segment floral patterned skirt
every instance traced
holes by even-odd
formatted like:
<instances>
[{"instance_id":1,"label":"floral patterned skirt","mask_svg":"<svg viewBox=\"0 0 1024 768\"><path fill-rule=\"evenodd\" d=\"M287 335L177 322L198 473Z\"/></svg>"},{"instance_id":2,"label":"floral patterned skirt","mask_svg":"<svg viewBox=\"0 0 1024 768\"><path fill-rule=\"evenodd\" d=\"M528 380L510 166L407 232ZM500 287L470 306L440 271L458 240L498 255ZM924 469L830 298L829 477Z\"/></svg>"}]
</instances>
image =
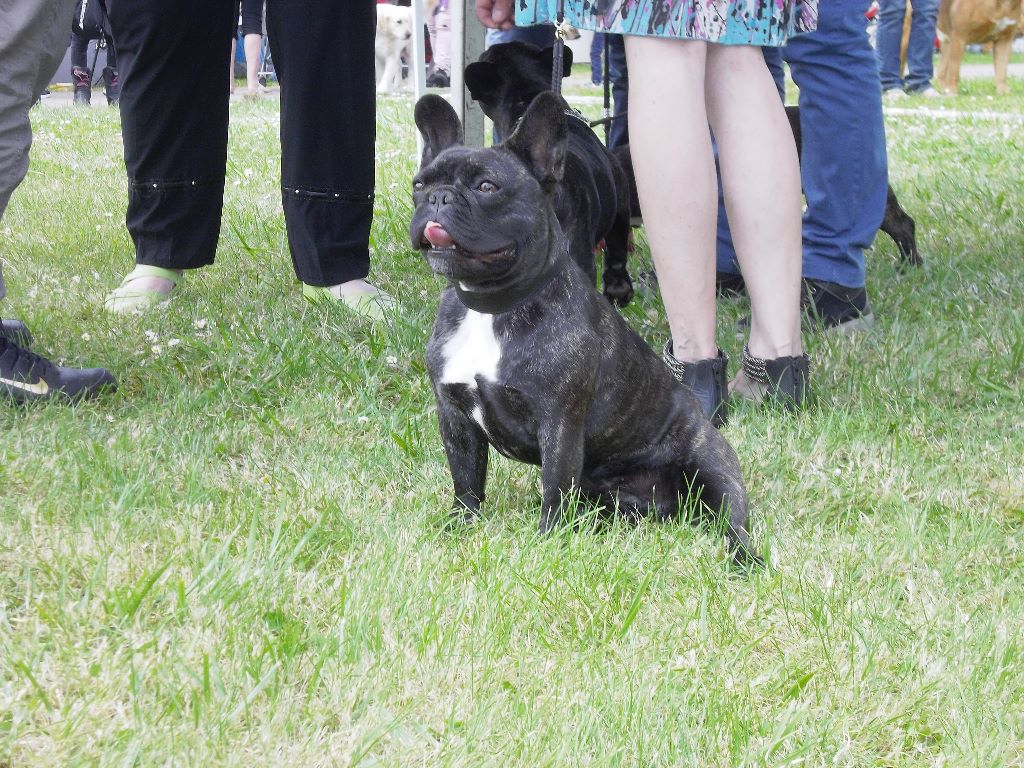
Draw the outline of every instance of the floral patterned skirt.
<instances>
[{"instance_id":1,"label":"floral patterned skirt","mask_svg":"<svg viewBox=\"0 0 1024 768\"><path fill-rule=\"evenodd\" d=\"M817 29L817 0L564 0L564 19L577 28L604 32L697 40L731 45L782 46L793 36ZM516 25L527 26L543 23L553 23L557 16L559 0L516 0Z\"/></svg>"}]
</instances>

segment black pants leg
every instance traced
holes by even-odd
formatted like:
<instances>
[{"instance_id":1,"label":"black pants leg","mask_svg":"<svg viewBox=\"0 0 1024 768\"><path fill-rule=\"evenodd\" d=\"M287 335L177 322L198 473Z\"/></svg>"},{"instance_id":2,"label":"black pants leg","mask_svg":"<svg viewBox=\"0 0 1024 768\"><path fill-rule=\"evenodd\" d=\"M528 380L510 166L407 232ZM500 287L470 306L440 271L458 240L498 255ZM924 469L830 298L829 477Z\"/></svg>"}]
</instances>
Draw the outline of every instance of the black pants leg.
<instances>
[{"instance_id":1,"label":"black pants leg","mask_svg":"<svg viewBox=\"0 0 1024 768\"><path fill-rule=\"evenodd\" d=\"M375 111L374 53L375 5L369 0L269 0L267 18L268 36L281 89L282 197L289 244L297 277L307 284L325 286L365 277L369 270L368 246L373 204Z\"/></svg>"},{"instance_id":2,"label":"black pants leg","mask_svg":"<svg viewBox=\"0 0 1024 768\"><path fill-rule=\"evenodd\" d=\"M88 51L89 39L82 35L72 32L70 40L70 62L73 68L78 67L83 69L88 67Z\"/></svg>"},{"instance_id":3,"label":"black pants leg","mask_svg":"<svg viewBox=\"0 0 1024 768\"><path fill-rule=\"evenodd\" d=\"M226 162L229 96L227 78L222 76L229 58L231 37L237 18L237 0L176 0L172 3L149 0L109 0L108 5L118 57L121 82L120 109L129 191L126 223L135 245L137 263L176 269L198 268L213 262L220 229Z\"/></svg>"}]
</instances>

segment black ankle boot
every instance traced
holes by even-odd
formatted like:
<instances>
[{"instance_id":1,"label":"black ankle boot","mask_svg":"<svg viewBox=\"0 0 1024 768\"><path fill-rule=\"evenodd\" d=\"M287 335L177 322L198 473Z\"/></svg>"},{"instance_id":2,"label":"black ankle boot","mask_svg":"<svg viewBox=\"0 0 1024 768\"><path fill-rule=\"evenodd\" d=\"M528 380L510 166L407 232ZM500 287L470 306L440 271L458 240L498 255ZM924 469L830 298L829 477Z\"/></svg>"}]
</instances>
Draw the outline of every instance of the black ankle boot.
<instances>
[{"instance_id":1,"label":"black ankle boot","mask_svg":"<svg viewBox=\"0 0 1024 768\"><path fill-rule=\"evenodd\" d=\"M809 395L809 358L806 354L776 358L770 361L754 357L745 346L742 359L742 369L748 378L765 386L767 390L764 397L778 402L792 411L801 408Z\"/></svg>"},{"instance_id":2,"label":"black ankle boot","mask_svg":"<svg viewBox=\"0 0 1024 768\"><path fill-rule=\"evenodd\" d=\"M728 398L727 371L728 357L719 349L717 357L694 362L681 362L672 355L672 343L671 339L666 342L663 352L663 358L677 380L689 389L696 397L705 415L716 428L721 428L727 422Z\"/></svg>"},{"instance_id":3,"label":"black ankle boot","mask_svg":"<svg viewBox=\"0 0 1024 768\"><path fill-rule=\"evenodd\" d=\"M119 74L117 69L108 66L103 68L104 91L108 106L118 106L120 89Z\"/></svg>"},{"instance_id":4,"label":"black ankle boot","mask_svg":"<svg viewBox=\"0 0 1024 768\"><path fill-rule=\"evenodd\" d=\"M74 88L74 95L73 100L75 105L86 106L90 106L91 98L92 72L87 68L77 67L73 67L72 72L72 81Z\"/></svg>"}]
</instances>

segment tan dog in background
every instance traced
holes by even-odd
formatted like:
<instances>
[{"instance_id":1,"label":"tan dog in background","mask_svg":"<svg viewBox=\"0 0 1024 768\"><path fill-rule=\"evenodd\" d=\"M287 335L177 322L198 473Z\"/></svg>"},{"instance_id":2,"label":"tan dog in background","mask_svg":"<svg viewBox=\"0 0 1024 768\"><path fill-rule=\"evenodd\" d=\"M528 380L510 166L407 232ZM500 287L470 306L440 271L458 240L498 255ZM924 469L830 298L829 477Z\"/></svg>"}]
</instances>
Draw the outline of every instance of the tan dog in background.
<instances>
[{"instance_id":1,"label":"tan dog in background","mask_svg":"<svg viewBox=\"0 0 1024 768\"><path fill-rule=\"evenodd\" d=\"M1009 92L1007 75L1013 40L1017 33L1021 22L1023 0L941 0L938 17L938 29L943 42L937 81L941 92L954 93L958 91L960 70L965 48L968 43L992 42L997 93L1004 94Z\"/></svg>"},{"instance_id":2,"label":"tan dog in background","mask_svg":"<svg viewBox=\"0 0 1024 768\"><path fill-rule=\"evenodd\" d=\"M375 43L377 86L377 93L392 93L400 90L402 83L402 74L401 55L411 46L413 31L413 20L411 7L386 4L378 4Z\"/></svg>"}]
</instances>

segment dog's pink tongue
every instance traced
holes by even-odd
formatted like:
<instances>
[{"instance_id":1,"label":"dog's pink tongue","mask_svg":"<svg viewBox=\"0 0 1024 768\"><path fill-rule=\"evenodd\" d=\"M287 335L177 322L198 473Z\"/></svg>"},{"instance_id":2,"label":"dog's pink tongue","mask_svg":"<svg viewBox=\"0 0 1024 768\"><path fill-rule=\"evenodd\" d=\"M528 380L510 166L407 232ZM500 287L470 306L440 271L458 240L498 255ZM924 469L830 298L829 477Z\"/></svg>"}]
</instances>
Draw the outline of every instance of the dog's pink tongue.
<instances>
[{"instance_id":1,"label":"dog's pink tongue","mask_svg":"<svg viewBox=\"0 0 1024 768\"><path fill-rule=\"evenodd\" d=\"M455 242L449 234L439 223L431 221L427 223L424 232L424 236L432 246L440 248L445 248L450 246Z\"/></svg>"}]
</instances>

